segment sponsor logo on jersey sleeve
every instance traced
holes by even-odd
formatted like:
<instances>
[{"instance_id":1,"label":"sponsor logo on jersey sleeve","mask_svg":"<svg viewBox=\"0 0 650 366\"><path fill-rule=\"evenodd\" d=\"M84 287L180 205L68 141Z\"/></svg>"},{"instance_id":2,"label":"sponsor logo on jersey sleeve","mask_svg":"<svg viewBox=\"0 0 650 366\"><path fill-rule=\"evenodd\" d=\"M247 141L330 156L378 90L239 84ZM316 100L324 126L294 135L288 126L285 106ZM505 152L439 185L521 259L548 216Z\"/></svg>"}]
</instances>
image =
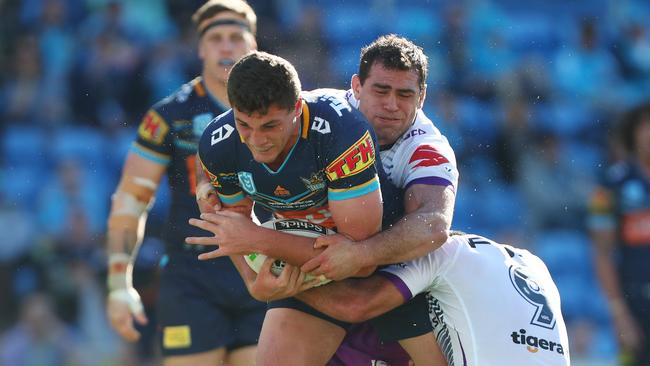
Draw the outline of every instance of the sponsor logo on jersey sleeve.
<instances>
[{"instance_id":1,"label":"sponsor logo on jersey sleeve","mask_svg":"<svg viewBox=\"0 0 650 366\"><path fill-rule=\"evenodd\" d=\"M314 117L313 123L311 129L316 131L322 134L329 134L331 131L330 127L330 123L326 120L320 117L316 116L317 117Z\"/></svg>"},{"instance_id":2,"label":"sponsor logo on jersey sleeve","mask_svg":"<svg viewBox=\"0 0 650 366\"><path fill-rule=\"evenodd\" d=\"M449 160L445 157L434 147L430 145L420 145L414 152L409 160L409 164L414 164L413 167L422 167L437 166L442 164L449 163Z\"/></svg>"},{"instance_id":3,"label":"sponsor logo on jersey sleeve","mask_svg":"<svg viewBox=\"0 0 650 366\"><path fill-rule=\"evenodd\" d=\"M367 130L364 135L349 148L327 166L326 171L327 178L331 181L355 175L363 171L375 162L375 153L372 138Z\"/></svg>"},{"instance_id":4,"label":"sponsor logo on jersey sleeve","mask_svg":"<svg viewBox=\"0 0 650 366\"><path fill-rule=\"evenodd\" d=\"M162 144L164 138L169 130L169 127L165 121L157 112L153 110L149 110L143 119L139 127L138 132L139 136L143 139L152 143L158 145Z\"/></svg>"}]
</instances>

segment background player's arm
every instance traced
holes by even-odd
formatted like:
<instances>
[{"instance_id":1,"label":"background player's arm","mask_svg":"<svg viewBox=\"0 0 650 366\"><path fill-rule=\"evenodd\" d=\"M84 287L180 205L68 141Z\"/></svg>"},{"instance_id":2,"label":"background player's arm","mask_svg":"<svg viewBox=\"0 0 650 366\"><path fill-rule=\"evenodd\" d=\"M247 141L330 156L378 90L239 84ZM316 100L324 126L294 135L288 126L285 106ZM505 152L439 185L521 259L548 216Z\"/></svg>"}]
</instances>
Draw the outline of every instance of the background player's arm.
<instances>
[{"instance_id":1,"label":"background player's arm","mask_svg":"<svg viewBox=\"0 0 650 366\"><path fill-rule=\"evenodd\" d=\"M640 340L641 336L640 331L624 299L620 284L619 277L613 259L613 254L616 243L616 233L614 228L599 228L591 230L591 236L595 246L594 261L595 269L600 283L608 300L609 307L614 321L614 325L622 347L631 350L635 350L641 345Z\"/></svg>"},{"instance_id":2,"label":"background player's arm","mask_svg":"<svg viewBox=\"0 0 650 366\"><path fill-rule=\"evenodd\" d=\"M137 248L143 235L147 212L161 178L166 169L166 165L155 163L130 151L127 157L119 184L112 198L111 210L108 221L107 248L109 258L108 277L109 296L107 310L111 324L119 334L127 340L134 341L139 338L139 334L133 327L131 313L139 323L145 323L146 319L139 296L132 286L132 271L133 263L137 254Z\"/></svg>"}]
</instances>

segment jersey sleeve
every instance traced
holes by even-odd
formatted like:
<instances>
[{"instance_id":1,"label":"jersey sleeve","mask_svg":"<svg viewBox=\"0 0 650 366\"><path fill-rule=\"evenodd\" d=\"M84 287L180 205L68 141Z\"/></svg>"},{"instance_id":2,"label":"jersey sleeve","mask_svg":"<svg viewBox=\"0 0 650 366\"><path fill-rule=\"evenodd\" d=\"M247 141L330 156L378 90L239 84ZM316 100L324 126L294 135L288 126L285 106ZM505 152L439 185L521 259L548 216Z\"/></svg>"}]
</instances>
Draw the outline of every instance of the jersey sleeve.
<instances>
[{"instance_id":1,"label":"jersey sleeve","mask_svg":"<svg viewBox=\"0 0 650 366\"><path fill-rule=\"evenodd\" d=\"M151 108L147 112L143 118L138 128L136 139L131 148L131 152L151 161L164 165L168 164L172 155L173 137L169 124L163 116L155 109Z\"/></svg>"},{"instance_id":2,"label":"jersey sleeve","mask_svg":"<svg viewBox=\"0 0 650 366\"><path fill-rule=\"evenodd\" d=\"M235 131L234 123L230 122L228 117L233 115L226 113L215 118L204 131L200 139L198 149L197 155L200 161L203 172L217 192L221 201L226 204L234 204L245 198L245 196L238 181L236 167L231 156L235 155L233 144L238 135Z\"/></svg>"},{"instance_id":3,"label":"jersey sleeve","mask_svg":"<svg viewBox=\"0 0 650 366\"><path fill-rule=\"evenodd\" d=\"M335 125L324 150L325 173L328 183L328 200L343 200L358 197L379 189L379 181L376 163L376 139L370 126L358 111L350 109L337 110L341 114L331 113L327 118L338 118L340 122Z\"/></svg>"},{"instance_id":4,"label":"jersey sleeve","mask_svg":"<svg viewBox=\"0 0 650 366\"><path fill-rule=\"evenodd\" d=\"M403 263L392 264L380 269L377 273L390 281L400 292L406 301L423 292L435 285L439 278L453 263L458 253L459 245L448 245L446 244L425 256Z\"/></svg>"},{"instance_id":5,"label":"jersey sleeve","mask_svg":"<svg viewBox=\"0 0 650 366\"><path fill-rule=\"evenodd\" d=\"M408 149L408 153L405 158L409 162L405 165L404 184L405 189L414 184L420 184L450 186L456 191L459 174L456 163L455 154L443 135L427 136L419 140L414 138Z\"/></svg>"}]
</instances>

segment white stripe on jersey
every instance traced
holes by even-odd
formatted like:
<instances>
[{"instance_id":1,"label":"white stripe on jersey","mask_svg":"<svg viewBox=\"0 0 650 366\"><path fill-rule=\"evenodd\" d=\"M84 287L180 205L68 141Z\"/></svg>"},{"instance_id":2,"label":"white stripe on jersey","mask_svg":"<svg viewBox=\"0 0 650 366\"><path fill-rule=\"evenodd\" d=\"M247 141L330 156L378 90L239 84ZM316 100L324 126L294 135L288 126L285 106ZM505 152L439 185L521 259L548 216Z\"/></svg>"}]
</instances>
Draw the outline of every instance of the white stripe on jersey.
<instances>
[{"instance_id":1,"label":"white stripe on jersey","mask_svg":"<svg viewBox=\"0 0 650 366\"><path fill-rule=\"evenodd\" d=\"M442 135L422 110L418 110L413 124L388 150L380 151L381 160L388 177L392 183L401 188L405 188L414 183L441 185L449 185L456 191L459 173L458 173L455 155L446 137ZM355 99L352 91L348 90L345 94L346 99L353 107L358 108L359 101Z\"/></svg>"},{"instance_id":2,"label":"white stripe on jersey","mask_svg":"<svg viewBox=\"0 0 650 366\"><path fill-rule=\"evenodd\" d=\"M451 365L569 365L568 337L561 312L559 293L544 263L537 257L525 250L502 245L476 235L453 236L440 248L421 258L398 265L392 265L381 270L392 274L389 278L404 293L416 294L426 290L429 301L429 311L437 340Z\"/></svg>"}]
</instances>

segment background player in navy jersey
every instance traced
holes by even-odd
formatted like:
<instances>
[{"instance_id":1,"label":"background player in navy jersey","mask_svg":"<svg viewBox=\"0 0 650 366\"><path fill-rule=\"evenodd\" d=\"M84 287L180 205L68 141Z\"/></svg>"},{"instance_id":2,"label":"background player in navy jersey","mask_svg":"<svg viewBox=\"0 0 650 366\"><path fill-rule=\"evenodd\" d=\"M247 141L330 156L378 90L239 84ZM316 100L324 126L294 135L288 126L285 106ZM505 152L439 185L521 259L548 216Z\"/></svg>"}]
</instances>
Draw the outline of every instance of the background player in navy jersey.
<instances>
[{"instance_id":1,"label":"background player in navy jersey","mask_svg":"<svg viewBox=\"0 0 650 366\"><path fill-rule=\"evenodd\" d=\"M623 145L629 154L628 158L608 168L600 186L594 192L591 202L589 224L595 246L595 265L600 283L608 299L611 314L622 351L626 354L624 365L650 366L650 272L647 267L650 262L650 102L645 102L626 113L619 127Z\"/></svg>"},{"instance_id":2,"label":"background player in navy jersey","mask_svg":"<svg viewBox=\"0 0 650 366\"><path fill-rule=\"evenodd\" d=\"M162 352L165 365L217 365L227 361L229 365L249 365L254 363L255 347L265 312L265 305L251 298L230 260L224 259L207 262L196 261L196 251L183 243L187 235L200 235L201 231L187 224L188 218L199 215L194 191L196 186L195 160L198 138L207 124L216 116L228 109L226 82L230 68L241 57L256 48L256 16L252 8L243 0L211 0L198 9L193 17L199 37L198 53L203 63L202 75L184 85L175 93L154 105L146 114L139 127L137 138L126 160L120 182L113 197L108 231L109 277L108 315L112 326L124 339L135 342L140 336L133 324L133 319L143 325L147 320L138 294L132 286L131 271L138 235L144 224L140 219L144 217L164 173L168 174L172 195L169 223L164 233L168 263L162 270L158 305Z\"/></svg>"},{"instance_id":3,"label":"background player in navy jersey","mask_svg":"<svg viewBox=\"0 0 650 366\"><path fill-rule=\"evenodd\" d=\"M375 143L371 128L362 116L343 99L326 92L301 92L300 82L293 66L282 58L260 52L255 52L242 58L232 69L228 82L228 96L233 109L213 121L204 132L199 145L199 159L225 207L249 207L252 201L269 209L279 218L299 218L330 227L336 227L339 232L360 240L378 232L381 226L382 207L378 173L375 161ZM345 329L340 325L287 303L271 304L265 318L258 349L257 365L324 365L332 356L345 335ZM251 245L257 245L260 253L301 263L314 256L313 239L298 237L257 226L247 217L230 212L213 213L224 220L217 226L236 235L230 238L216 235L223 244L216 252L249 253ZM248 268L241 256L232 256L233 261L243 268ZM211 254L205 253L199 258L210 258ZM295 245L306 241L307 245Z\"/></svg>"}]
</instances>

